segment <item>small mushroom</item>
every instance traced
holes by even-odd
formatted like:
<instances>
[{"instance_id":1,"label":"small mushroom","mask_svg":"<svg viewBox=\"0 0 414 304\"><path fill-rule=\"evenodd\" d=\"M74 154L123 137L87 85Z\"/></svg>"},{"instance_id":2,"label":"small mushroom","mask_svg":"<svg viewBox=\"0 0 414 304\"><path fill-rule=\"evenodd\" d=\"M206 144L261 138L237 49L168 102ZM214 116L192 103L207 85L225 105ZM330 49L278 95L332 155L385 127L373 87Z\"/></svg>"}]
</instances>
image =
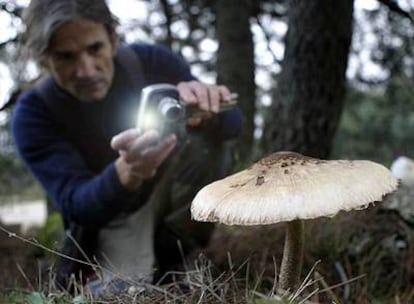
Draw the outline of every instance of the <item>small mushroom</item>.
<instances>
[{"instance_id":1,"label":"small mushroom","mask_svg":"<svg viewBox=\"0 0 414 304\"><path fill-rule=\"evenodd\" d=\"M394 176L400 180L402 184L408 187L414 187L414 160L408 157L404 156L399 156L398 158L394 160L392 164L390 169Z\"/></svg>"},{"instance_id":2,"label":"small mushroom","mask_svg":"<svg viewBox=\"0 0 414 304\"><path fill-rule=\"evenodd\" d=\"M364 160L322 160L305 156L294 152L277 152L266 157L254 164L249 168L207 185L198 192L192 203L191 210L192 218L197 221L219 222L229 225L260 225L287 222L285 244L279 277L279 287L283 289L292 289L298 286L302 266L303 246L303 220L325 216L332 217L341 210L362 209L368 207L370 203L381 201L385 195L396 190L398 186L398 181L387 168L375 162Z\"/></svg>"}]
</instances>

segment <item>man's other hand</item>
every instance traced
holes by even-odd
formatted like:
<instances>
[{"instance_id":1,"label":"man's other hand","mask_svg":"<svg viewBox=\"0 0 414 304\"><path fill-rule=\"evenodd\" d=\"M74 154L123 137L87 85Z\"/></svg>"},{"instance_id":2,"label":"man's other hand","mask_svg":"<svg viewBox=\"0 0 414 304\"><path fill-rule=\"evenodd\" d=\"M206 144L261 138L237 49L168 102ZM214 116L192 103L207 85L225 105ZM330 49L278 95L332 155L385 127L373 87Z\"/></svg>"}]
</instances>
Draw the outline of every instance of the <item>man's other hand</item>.
<instances>
[{"instance_id":1,"label":"man's other hand","mask_svg":"<svg viewBox=\"0 0 414 304\"><path fill-rule=\"evenodd\" d=\"M179 93L180 99L187 104L193 105L197 105L201 110L214 113L218 113L219 111L221 101L222 102L227 102L231 100L231 93L229 89L225 86L221 85L211 85L203 83L196 81L191 81L187 82L181 82L177 85L177 89ZM193 118L189 117L188 124L191 126L196 126L200 124L202 120L201 118Z\"/></svg>"},{"instance_id":2,"label":"man's other hand","mask_svg":"<svg viewBox=\"0 0 414 304\"><path fill-rule=\"evenodd\" d=\"M119 152L119 156L115 163L115 165L120 181L127 189L134 190L138 189L141 184L144 180L154 177L159 167L175 147L177 140L176 136L172 134L161 140L160 140L158 132L152 130L141 134L137 129L130 129L120 133L112 138L111 143L111 147Z\"/></svg>"}]
</instances>

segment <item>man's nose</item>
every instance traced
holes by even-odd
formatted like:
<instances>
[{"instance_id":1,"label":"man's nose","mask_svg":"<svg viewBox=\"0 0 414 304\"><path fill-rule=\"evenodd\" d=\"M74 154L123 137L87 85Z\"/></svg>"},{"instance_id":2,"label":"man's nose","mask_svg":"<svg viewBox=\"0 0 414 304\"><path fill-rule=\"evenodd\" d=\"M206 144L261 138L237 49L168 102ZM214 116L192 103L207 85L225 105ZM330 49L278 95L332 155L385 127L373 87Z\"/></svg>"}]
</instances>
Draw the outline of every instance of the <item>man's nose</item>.
<instances>
[{"instance_id":1,"label":"man's nose","mask_svg":"<svg viewBox=\"0 0 414 304\"><path fill-rule=\"evenodd\" d=\"M76 64L76 76L79 78L89 78L94 76L96 71L95 65L94 58L87 54L83 54L79 56L79 57Z\"/></svg>"}]
</instances>

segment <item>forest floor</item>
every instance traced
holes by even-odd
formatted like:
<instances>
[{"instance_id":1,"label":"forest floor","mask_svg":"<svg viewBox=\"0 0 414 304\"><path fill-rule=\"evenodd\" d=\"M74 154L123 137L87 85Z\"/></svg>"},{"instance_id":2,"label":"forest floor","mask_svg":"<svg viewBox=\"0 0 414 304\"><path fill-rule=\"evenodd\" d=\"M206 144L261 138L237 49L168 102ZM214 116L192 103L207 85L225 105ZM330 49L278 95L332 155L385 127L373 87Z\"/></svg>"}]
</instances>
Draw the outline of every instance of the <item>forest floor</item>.
<instances>
[{"instance_id":1,"label":"forest floor","mask_svg":"<svg viewBox=\"0 0 414 304\"><path fill-rule=\"evenodd\" d=\"M302 277L312 270L311 278L316 280L310 288L309 293L317 287L321 291L318 303L331 303L336 298L341 303L372 303L374 299L382 303L414 303L414 224L393 208L383 208L380 204L367 210L342 213L331 219L319 219L306 222L304 267ZM224 226L219 226L209 246L201 252L209 260L217 275L230 269L237 272L235 276L249 280L257 289L265 293L273 288L275 275L283 249L284 228L283 224L265 226L237 228ZM0 293L14 290L35 291L41 289L39 281L42 265L41 250L17 238L0 231Z\"/></svg>"},{"instance_id":2,"label":"forest floor","mask_svg":"<svg viewBox=\"0 0 414 304\"><path fill-rule=\"evenodd\" d=\"M36 256L39 250L30 245L14 237L12 237L0 230L0 291L10 290L22 288L22 289L31 288L37 288L37 286L31 286L38 280L33 280L33 278L38 278L39 266L36 260ZM6 227L10 232L19 233L14 227Z\"/></svg>"}]
</instances>

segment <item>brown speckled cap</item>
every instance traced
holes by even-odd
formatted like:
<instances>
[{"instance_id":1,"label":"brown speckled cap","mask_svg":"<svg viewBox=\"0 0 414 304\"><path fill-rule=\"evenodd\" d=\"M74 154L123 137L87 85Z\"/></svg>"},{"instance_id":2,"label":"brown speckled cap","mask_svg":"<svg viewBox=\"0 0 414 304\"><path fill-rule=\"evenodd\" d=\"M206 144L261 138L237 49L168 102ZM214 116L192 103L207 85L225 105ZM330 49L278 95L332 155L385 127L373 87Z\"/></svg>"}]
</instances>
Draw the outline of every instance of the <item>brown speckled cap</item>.
<instances>
[{"instance_id":1,"label":"brown speckled cap","mask_svg":"<svg viewBox=\"0 0 414 304\"><path fill-rule=\"evenodd\" d=\"M371 203L382 200L385 195L394 191L398 186L398 181L387 168L380 164L365 160L322 160L304 156L293 152L277 152L259 161L247 169L212 183L201 189L192 202L191 211L193 220L202 221L219 222L230 225L250 225L269 224L297 219L307 219L325 216L333 216L341 210L361 209L366 207Z\"/></svg>"}]
</instances>

